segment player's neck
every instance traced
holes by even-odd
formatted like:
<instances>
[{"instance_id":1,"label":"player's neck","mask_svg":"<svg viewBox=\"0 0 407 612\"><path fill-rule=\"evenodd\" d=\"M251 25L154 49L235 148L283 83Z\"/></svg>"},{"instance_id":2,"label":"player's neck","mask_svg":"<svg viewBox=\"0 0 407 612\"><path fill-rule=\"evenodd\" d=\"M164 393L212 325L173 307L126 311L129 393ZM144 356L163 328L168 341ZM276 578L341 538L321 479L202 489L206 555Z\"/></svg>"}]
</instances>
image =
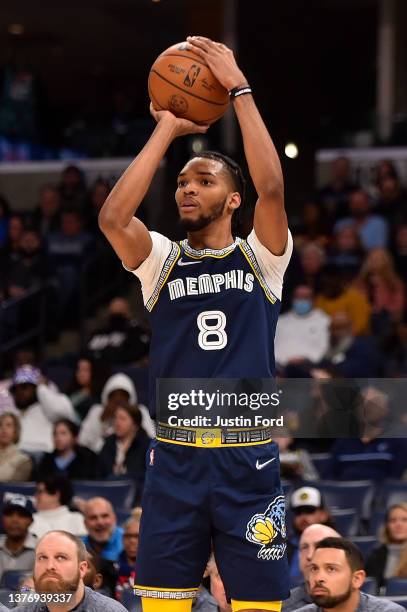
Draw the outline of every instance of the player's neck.
<instances>
[{"instance_id":1,"label":"player's neck","mask_svg":"<svg viewBox=\"0 0 407 612\"><path fill-rule=\"evenodd\" d=\"M216 250L220 250L225 248L234 243L234 240L230 225L227 229L219 225L218 227L212 225L198 231L192 232L188 232L187 237L189 246L196 250L209 249Z\"/></svg>"}]
</instances>

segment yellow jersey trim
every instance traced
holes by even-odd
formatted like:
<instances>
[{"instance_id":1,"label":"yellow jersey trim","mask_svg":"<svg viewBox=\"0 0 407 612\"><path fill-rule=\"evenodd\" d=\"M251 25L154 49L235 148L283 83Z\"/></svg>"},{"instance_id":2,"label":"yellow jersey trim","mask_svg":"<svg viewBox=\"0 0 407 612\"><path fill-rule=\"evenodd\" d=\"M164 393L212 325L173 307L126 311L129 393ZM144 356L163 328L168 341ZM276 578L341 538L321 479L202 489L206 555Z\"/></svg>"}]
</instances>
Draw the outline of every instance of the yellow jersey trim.
<instances>
[{"instance_id":1,"label":"yellow jersey trim","mask_svg":"<svg viewBox=\"0 0 407 612\"><path fill-rule=\"evenodd\" d=\"M271 291L267 285L256 260L254 254L251 249L247 242L239 244L239 247L254 273L265 294L267 299L273 304L278 300ZM253 258L251 260L250 256Z\"/></svg>"}]
</instances>

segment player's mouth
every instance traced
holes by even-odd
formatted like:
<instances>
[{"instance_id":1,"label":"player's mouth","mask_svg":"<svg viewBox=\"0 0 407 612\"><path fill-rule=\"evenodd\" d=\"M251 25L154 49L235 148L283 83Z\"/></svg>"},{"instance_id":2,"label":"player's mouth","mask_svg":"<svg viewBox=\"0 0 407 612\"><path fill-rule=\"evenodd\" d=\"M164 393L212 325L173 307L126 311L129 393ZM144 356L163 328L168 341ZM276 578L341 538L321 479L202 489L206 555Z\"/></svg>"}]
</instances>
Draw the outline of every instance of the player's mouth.
<instances>
[{"instance_id":1,"label":"player's mouth","mask_svg":"<svg viewBox=\"0 0 407 612\"><path fill-rule=\"evenodd\" d=\"M192 211L199 207L199 205L194 199L186 198L180 204L180 210L184 212L187 212Z\"/></svg>"}]
</instances>

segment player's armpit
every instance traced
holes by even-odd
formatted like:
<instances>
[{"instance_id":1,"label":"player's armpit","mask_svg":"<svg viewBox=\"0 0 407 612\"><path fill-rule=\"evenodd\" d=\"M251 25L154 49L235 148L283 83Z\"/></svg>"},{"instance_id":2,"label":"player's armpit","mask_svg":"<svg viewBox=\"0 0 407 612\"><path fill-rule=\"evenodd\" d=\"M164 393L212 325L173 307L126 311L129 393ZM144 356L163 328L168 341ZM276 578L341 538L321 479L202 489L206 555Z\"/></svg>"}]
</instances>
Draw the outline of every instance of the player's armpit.
<instances>
[{"instance_id":1,"label":"player's armpit","mask_svg":"<svg viewBox=\"0 0 407 612\"><path fill-rule=\"evenodd\" d=\"M99 224L101 229L117 254L127 268L132 270L138 268L141 264L150 255L152 248L152 242L149 231L143 223L134 216L126 227L111 222L105 221L100 218Z\"/></svg>"}]
</instances>

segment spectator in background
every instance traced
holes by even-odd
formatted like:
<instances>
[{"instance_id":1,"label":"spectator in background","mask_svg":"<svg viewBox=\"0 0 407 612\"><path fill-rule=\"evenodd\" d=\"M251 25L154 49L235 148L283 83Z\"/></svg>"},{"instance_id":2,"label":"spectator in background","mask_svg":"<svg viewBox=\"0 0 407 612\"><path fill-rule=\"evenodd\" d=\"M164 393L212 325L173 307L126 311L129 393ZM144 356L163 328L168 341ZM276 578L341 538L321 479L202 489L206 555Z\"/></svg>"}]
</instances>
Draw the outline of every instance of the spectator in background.
<instances>
[{"instance_id":1,"label":"spectator in background","mask_svg":"<svg viewBox=\"0 0 407 612\"><path fill-rule=\"evenodd\" d=\"M363 248L367 251L374 248L384 248L387 246L389 230L387 222L382 216L372 213L372 206L368 195L365 191L359 190L351 193L349 204L350 216L340 220L334 225L334 231L336 232L343 228L348 226L355 227L359 235Z\"/></svg>"},{"instance_id":2,"label":"spectator in background","mask_svg":"<svg viewBox=\"0 0 407 612\"><path fill-rule=\"evenodd\" d=\"M118 561L119 566L118 573L119 576L116 587L116 598L120 600L121 598L121 592L126 589L131 589L136 583L136 573L135 568L138 548L138 544L140 525L140 517L131 516L123 525L124 530L123 537L123 549L119 556Z\"/></svg>"},{"instance_id":3,"label":"spectator in background","mask_svg":"<svg viewBox=\"0 0 407 612\"><path fill-rule=\"evenodd\" d=\"M350 194L356 190L357 186L351 178L351 169L349 160L345 157L338 157L333 162L331 168L331 181L318 192L317 199L325 213L325 214L332 227L337 219L345 216L348 212L348 205Z\"/></svg>"},{"instance_id":4,"label":"spectator in background","mask_svg":"<svg viewBox=\"0 0 407 612\"><path fill-rule=\"evenodd\" d=\"M326 525L333 528L333 522L329 512L324 503L320 492L317 488L308 486L302 486L293 491L290 497L290 509L293 515L292 524L292 534L288 541L287 553L290 566L290 576L297 577L301 575L299 560L299 542L301 535L306 528L316 523Z\"/></svg>"},{"instance_id":5,"label":"spectator in background","mask_svg":"<svg viewBox=\"0 0 407 612\"><path fill-rule=\"evenodd\" d=\"M110 364L102 360L98 360L83 356L78 359L75 370L74 377L68 390L68 394L74 408L81 420L84 419L93 405L100 402L101 393L104 385L110 374Z\"/></svg>"},{"instance_id":6,"label":"spectator in background","mask_svg":"<svg viewBox=\"0 0 407 612\"><path fill-rule=\"evenodd\" d=\"M54 422L61 418L67 418L76 422L75 413L68 397L57 392L48 385L38 369L30 365L23 365L16 369L11 382L10 390L19 413L21 422L21 436L19 446L24 450L31 452L41 451L46 452L51 452L53 447L52 438L52 427Z\"/></svg>"},{"instance_id":7,"label":"spectator in background","mask_svg":"<svg viewBox=\"0 0 407 612\"><path fill-rule=\"evenodd\" d=\"M406 211L407 201L407 194L397 177L387 175L381 178L378 183L379 193L375 212L387 220L391 227L396 228L398 224L407 221L407 215Z\"/></svg>"},{"instance_id":8,"label":"spectator in background","mask_svg":"<svg viewBox=\"0 0 407 612\"><path fill-rule=\"evenodd\" d=\"M42 602L25 604L15 609L27 612L43 612L47 610L51 612L67 612L73 609L77 612L125 612L125 608L119 603L85 586L83 580L88 570L88 557L86 549L81 540L68 532L57 530L48 533L37 543L34 570L34 586L37 593L51 594L72 593L72 598L66 603L49 603L44 607Z\"/></svg>"},{"instance_id":9,"label":"spectator in background","mask_svg":"<svg viewBox=\"0 0 407 612\"><path fill-rule=\"evenodd\" d=\"M61 203L58 188L51 184L45 184L40 188L39 195L39 202L31 217L32 224L42 237L45 238L49 233L58 231L60 226L60 213Z\"/></svg>"},{"instance_id":10,"label":"spectator in background","mask_svg":"<svg viewBox=\"0 0 407 612\"><path fill-rule=\"evenodd\" d=\"M92 234L99 233L98 216L101 209L111 189L110 183L106 179L98 178L92 186L89 195L89 200L87 212L87 227Z\"/></svg>"},{"instance_id":11,"label":"spectator in background","mask_svg":"<svg viewBox=\"0 0 407 612\"><path fill-rule=\"evenodd\" d=\"M99 478L100 472L97 455L89 449L78 445L79 426L75 423L67 419L60 419L54 425L53 431L54 449L52 453L45 453L40 462L37 472L38 479L53 475L65 476L72 480L90 480Z\"/></svg>"},{"instance_id":12,"label":"spectator in background","mask_svg":"<svg viewBox=\"0 0 407 612\"><path fill-rule=\"evenodd\" d=\"M77 301L79 297L79 285L80 273L91 252L93 241L92 236L83 230L84 222L82 214L73 207L62 210L60 230L49 234L47 242L47 252L50 263L55 270L60 287L58 294L59 300L59 316L64 322L75 323L78 315Z\"/></svg>"},{"instance_id":13,"label":"spectator in background","mask_svg":"<svg viewBox=\"0 0 407 612\"><path fill-rule=\"evenodd\" d=\"M294 438L289 435L289 430L279 429L280 437L273 437L279 448L280 467L281 477L286 480L295 480L314 481L319 479L319 475L313 463L310 455L307 450L296 447L296 442Z\"/></svg>"},{"instance_id":14,"label":"spectator in background","mask_svg":"<svg viewBox=\"0 0 407 612\"><path fill-rule=\"evenodd\" d=\"M64 476L52 475L37 481L35 497L36 503L36 512L33 517L33 522L30 528L30 532L41 538L47 531L58 529L66 530L75 535L85 535L87 532L82 514L78 512L73 512L69 510L73 494L72 483Z\"/></svg>"},{"instance_id":15,"label":"spectator in background","mask_svg":"<svg viewBox=\"0 0 407 612\"><path fill-rule=\"evenodd\" d=\"M134 480L136 485L135 503L140 499L144 483L146 464L146 455L150 441L146 433L141 427L142 415L136 406L122 402L116 408L113 417L113 434L107 438L99 455L99 459L102 476L108 479L121 478L126 478Z\"/></svg>"},{"instance_id":16,"label":"spectator in background","mask_svg":"<svg viewBox=\"0 0 407 612\"><path fill-rule=\"evenodd\" d=\"M300 251L300 261L304 276L305 283L313 289L314 293L318 291L322 271L325 263L326 257L324 249L318 245L312 242L303 245Z\"/></svg>"},{"instance_id":17,"label":"spectator in background","mask_svg":"<svg viewBox=\"0 0 407 612\"><path fill-rule=\"evenodd\" d=\"M150 437L155 437L155 429L146 407L137 403L137 393L133 382L127 375L120 373L113 375L107 380L102 392L101 399L103 403L92 406L82 424L79 436L79 443L91 449L96 453L100 452L104 444L106 437L113 434L113 417L117 406L129 403L133 405L137 405L142 415L142 427Z\"/></svg>"},{"instance_id":18,"label":"spectator in background","mask_svg":"<svg viewBox=\"0 0 407 612\"><path fill-rule=\"evenodd\" d=\"M331 317L339 312L347 314L351 321L353 335L368 334L370 327L370 321L371 309L368 300L361 292L354 288L346 286L341 270L333 266L326 266L321 277L320 292L316 295L314 306L322 310Z\"/></svg>"},{"instance_id":19,"label":"spectator in background","mask_svg":"<svg viewBox=\"0 0 407 612\"><path fill-rule=\"evenodd\" d=\"M132 320L130 305L128 299L117 297L110 302L108 309L108 321L106 326L98 330L94 331L88 342L87 348L88 352L96 358L102 359L114 364L124 364L142 362L148 356L150 338L148 333L139 325L137 321Z\"/></svg>"},{"instance_id":20,"label":"spectator in background","mask_svg":"<svg viewBox=\"0 0 407 612\"><path fill-rule=\"evenodd\" d=\"M281 315L278 320L275 339L275 357L278 365L283 366L290 362L296 363L306 361L313 363L319 362L327 350L329 342L329 326L330 318L321 310L314 307L314 297L312 289L305 285L299 285L294 290L291 310Z\"/></svg>"},{"instance_id":21,"label":"spectator in background","mask_svg":"<svg viewBox=\"0 0 407 612\"><path fill-rule=\"evenodd\" d=\"M83 173L81 171L77 166L69 165L63 171L61 175L61 179L58 187L62 206L77 210L83 212L86 200L86 187Z\"/></svg>"},{"instance_id":22,"label":"spectator in background","mask_svg":"<svg viewBox=\"0 0 407 612\"><path fill-rule=\"evenodd\" d=\"M3 255L8 266L14 263L19 259L21 239L24 231L24 224L22 215L15 213L9 217L7 238L3 250Z\"/></svg>"},{"instance_id":23,"label":"spectator in background","mask_svg":"<svg viewBox=\"0 0 407 612\"><path fill-rule=\"evenodd\" d=\"M34 511L33 505L29 498L21 494L5 493L3 501L2 515L2 519L4 534L0 536L0 579L6 571L22 571L31 572L34 565L36 538L29 533L29 528L32 522L32 518Z\"/></svg>"},{"instance_id":24,"label":"spectator in background","mask_svg":"<svg viewBox=\"0 0 407 612\"><path fill-rule=\"evenodd\" d=\"M379 537L381 544L374 549L369 555L366 562L366 569L367 575L375 578L379 587L383 586L388 578L399 577L402 563L402 555L404 550L407 550L407 503L394 504L387 510L384 524L381 529ZM407 577L407 571L404 576Z\"/></svg>"},{"instance_id":25,"label":"spectator in background","mask_svg":"<svg viewBox=\"0 0 407 612\"><path fill-rule=\"evenodd\" d=\"M407 466L407 442L405 438L392 438L386 437L386 419L389 411L388 398L385 394L368 386L362 393L362 403L359 407L359 416L362 428L362 435L357 438L337 439L331 449L331 458L323 474L324 478L339 480L372 480L379 483L386 478L400 479Z\"/></svg>"},{"instance_id":26,"label":"spectator in background","mask_svg":"<svg viewBox=\"0 0 407 612\"><path fill-rule=\"evenodd\" d=\"M328 264L341 269L342 276L347 283L353 280L359 271L363 261L365 253L363 248L356 228L350 226L346 226L335 232L334 241L328 253Z\"/></svg>"},{"instance_id":27,"label":"spectator in background","mask_svg":"<svg viewBox=\"0 0 407 612\"><path fill-rule=\"evenodd\" d=\"M98 566L98 559L88 552L87 557L88 569L83 579L85 586L87 586L94 590L100 591L103 586L103 576Z\"/></svg>"},{"instance_id":28,"label":"spectator in background","mask_svg":"<svg viewBox=\"0 0 407 612\"><path fill-rule=\"evenodd\" d=\"M6 243L8 233L8 229L10 213L10 207L5 197L0 194L0 253Z\"/></svg>"},{"instance_id":29,"label":"spectator in background","mask_svg":"<svg viewBox=\"0 0 407 612\"><path fill-rule=\"evenodd\" d=\"M323 209L314 202L308 200L303 206L301 212L301 218L298 227L293 227L293 233L295 236L295 244L297 248L302 248L306 243L311 242L325 248L329 241L330 228L326 222Z\"/></svg>"},{"instance_id":30,"label":"spectator in background","mask_svg":"<svg viewBox=\"0 0 407 612\"><path fill-rule=\"evenodd\" d=\"M405 284L407 281L407 224L401 224L397 229L395 234L394 243L392 251L394 261L397 272Z\"/></svg>"},{"instance_id":31,"label":"spectator in background","mask_svg":"<svg viewBox=\"0 0 407 612\"><path fill-rule=\"evenodd\" d=\"M88 500L84 507L85 525L88 531L88 535L84 536L83 539L87 549L90 553L112 562L118 562L120 554L123 549L123 528L117 525L116 515L110 502L106 499L102 497L95 497Z\"/></svg>"},{"instance_id":32,"label":"spectator in background","mask_svg":"<svg viewBox=\"0 0 407 612\"><path fill-rule=\"evenodd\" d=\"M320 369L325 370L332 376L349 378L353 378L375 377L380 376L382 369L382 362L380 354L374 340L371 336L355 336L352 330L352 321L346 312L337 312L332 315L330 326L329 346L323 358L316 366Z\"/></svg>"},{"instance_id":33,"label":"spectator in background","mask_svg":"<svg viewBox=\"0 0 407 612\"><path fill-rule=\"evenodd\" d=\"M365 295L369 300L372 307L372 324L373 330L377 335L384 332L391 321L399 322L403 316L406 304L405 286L400 276L396 273L391 255L385 249L373 249L368 255L362 267L358 276L354 282L354 287Z\"/></svg>"},{"instance_id":34,"label":"spectator in background","mask_svg":"<svg viewBox=\"0 0 407 612\"><path fill-rule=\"evenodd\" d=\"M20 239L19 254L19 258L11 264L8 273L9 278L8 291L10 297L19 297L32 288L40 285L50 277L50 270L42 248L40 237L36 231L28 229L24 231Z\"/></svg>"},{"instance_id":35,"label":"spectator in background","mask_svg":"<svg viewBox=\"0 0 407 612\"><path fill-rule=\"evenodd\" d=\"M308 575L316 544L325 537L340 537L340 534L330 527L316 523L305 528L301 535L299 542L299 566L303 582L291 590L289 599L283 602L282 612L289 612L298 610L302 606L309 604L311 601L307 587Z\"/></svg>"},{"instance_id":36,"label":"spectator in background","mask_svg":"<svg viewBox=\"0 0 407 612\"><path fill-rule=\"evenodd\" d=\"M300 608L297 612L318 612L322 610L330 610L340 612L348 611L369 612L403 612L404 608L395 603L361 592L366 575L362 554L358 548L350 541L343 538L327 537L316 544L308 575L310 596L314 603Z\"/></svg>"},{"instance_id":37,"label":"spectator in background","mask_svg":"<svg viewBox=\"0 0 407 612\"><path fill-rule=\"evenodd\" d=\"M30 457L20 451L17 445L19 441L21 428L18 417L15 413L9 412L5 412L0 417L0 481L28 481L30 477L32 469L32 463Z\"/></svg>"}]
</instances>

